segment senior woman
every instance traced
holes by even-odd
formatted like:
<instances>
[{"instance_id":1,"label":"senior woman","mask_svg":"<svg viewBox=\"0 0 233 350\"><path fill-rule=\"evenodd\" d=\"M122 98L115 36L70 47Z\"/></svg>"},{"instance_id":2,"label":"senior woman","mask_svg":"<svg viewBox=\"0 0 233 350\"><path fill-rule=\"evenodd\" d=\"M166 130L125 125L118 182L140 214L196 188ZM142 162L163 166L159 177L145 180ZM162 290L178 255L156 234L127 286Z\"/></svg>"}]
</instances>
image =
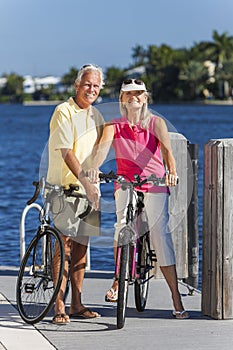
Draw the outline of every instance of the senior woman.
<instances>
[{"instance_id":1,"label":"senior woman","mask_svg":"<svg viewBox=\"0 0 233 350\"><path fill-rule=\"evenodd\" d=\"M137 190L144 192L144 201L150 229L150 238L157 257L158 263L171 292L174 307L173 316L178 319L184 319L189 317L188 312L184 309L178 287L175 256L171 234L168 225L169 217L168 210L169 186L174 186L177 181L176 163L173 155L169 136L166 124L162 118L151 113L148 108L148 93L145 85L143 81L135 79L128 79L123 82L121 87L119 99L120 101L120 110L122 117L112 121L105 126L95 161L95 169L99 168L108 154L111 144L115 151L118 174L125 175L132 180L135 173L143 176L147 176L153 173L160 177L166 174L164 163L165 163L167 171L166 187L158 187L146 184ZM119 232L126 222L126 213L128 201L128 192L121 189L116 186L115 191L116 212L117 220L115 225L114 248L114 256L116 259L117 243ZM117 301L118 289L118 280L114 279L112 286L107 292L105 300L111 302Z\"/></svg>"}]
</instances>

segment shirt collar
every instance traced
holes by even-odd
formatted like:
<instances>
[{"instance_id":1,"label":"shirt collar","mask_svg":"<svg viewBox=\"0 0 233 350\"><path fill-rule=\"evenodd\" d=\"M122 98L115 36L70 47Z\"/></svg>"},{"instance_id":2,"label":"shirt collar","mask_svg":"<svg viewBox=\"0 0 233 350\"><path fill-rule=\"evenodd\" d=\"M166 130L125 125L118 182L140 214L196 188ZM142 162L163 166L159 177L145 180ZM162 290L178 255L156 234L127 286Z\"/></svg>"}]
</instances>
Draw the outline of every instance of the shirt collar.
<instances>
[{"instance_id":1,"label":"shirt collar","mask_svg":"<svg viewBox=\"0 0 233 350\"><path fill-rule=\"evenodd\" d=\"M81 111L85 111L89 113L88 114L89 116L93 115L93 109L91 105L90 105L89 109L83 109L78 106L74 100L74 98L73 97L69 97L68 101L69 105L73 108L73 110L77 113Z\"/></svg>"}]
</instances>

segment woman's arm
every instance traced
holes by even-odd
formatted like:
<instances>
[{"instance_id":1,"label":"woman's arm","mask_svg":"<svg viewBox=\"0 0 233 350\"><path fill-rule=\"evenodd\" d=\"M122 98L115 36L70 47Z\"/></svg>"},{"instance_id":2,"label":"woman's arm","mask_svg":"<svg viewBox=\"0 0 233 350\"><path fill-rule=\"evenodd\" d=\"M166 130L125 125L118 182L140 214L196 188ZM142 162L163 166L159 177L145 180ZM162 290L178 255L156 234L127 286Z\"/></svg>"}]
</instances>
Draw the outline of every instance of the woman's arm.
<instances>
[{"instance_id":1,"label":"woman's arm","mask_svg":"<svg viewBox=\"0 0 233 350\"><path fill-rule=\"evenodd\" d=\"M91 183L97 183L99 179L98 174L99 176L99 168L103 163L106 158L112 144L114 136L114 126L111 124L106 124L104 128L102 136L97 147L97 150L92 164L92 168L88 170L88 176Z\"/></svg>"},{"instance_id":2,"label":"woman's arm","mask_svg":"<svg viewBox=\"0 0 233 350\"><path fill-rule=\"evenodd\" d=\"M97 147L97 150L93 165L93 169L94 168L98 169L103 163L107 156L113 141L114 135L114 126L111 124L106 124L104 128L102 136L99 143Z\"/></svg>"},{"instance_id":3,"label":"woman's arm","mask_svg":"<svg viewBox=\"0 0 233 350\"><path fill-rule=\"evenodd\" d=\"M176 184L177 178L176 163L173 155L170 138L169 135L165 121L160 117L158 117L157 116L155 126L156 124L156 134L160 142L161 146L162 156L166 165L168 172L169 172L168 177L168 185L170 186Z\"/></svg>"}]
</instances>

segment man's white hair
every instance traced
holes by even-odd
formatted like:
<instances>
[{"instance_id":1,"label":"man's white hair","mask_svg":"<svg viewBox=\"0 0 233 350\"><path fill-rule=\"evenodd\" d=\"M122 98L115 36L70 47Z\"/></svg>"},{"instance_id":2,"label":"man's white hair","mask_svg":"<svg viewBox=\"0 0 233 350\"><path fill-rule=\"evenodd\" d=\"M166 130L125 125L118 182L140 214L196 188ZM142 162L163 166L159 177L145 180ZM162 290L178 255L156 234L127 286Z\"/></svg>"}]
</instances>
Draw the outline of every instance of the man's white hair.
<instances>
[{"instance_id":1,"label":"man's white hair","mask_svg":"<svg viewBox=\"0 0 233 350\"><path fill-rule=\"evenodd\" d=\"M99 66L92 64L87 64L82 67L81 68L78 73L76 78L75 83L79 84L84 74L89 71L94 71L99 73L101 80L100 88L102 89L103 88L105 83L104 82L104 77L102 68L99 67Z\"/></svg>"}]
</instances>

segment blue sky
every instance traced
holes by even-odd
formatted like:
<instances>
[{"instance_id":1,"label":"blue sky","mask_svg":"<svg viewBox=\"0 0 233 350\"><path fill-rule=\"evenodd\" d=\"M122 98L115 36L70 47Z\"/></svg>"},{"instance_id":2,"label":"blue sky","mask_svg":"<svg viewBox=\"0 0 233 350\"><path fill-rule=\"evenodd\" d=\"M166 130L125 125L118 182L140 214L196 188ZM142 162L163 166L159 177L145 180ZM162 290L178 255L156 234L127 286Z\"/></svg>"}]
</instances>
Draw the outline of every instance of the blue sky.
<instances>
[{"instance_id":1,"label":"blue sky","mask_svg":"<svg viewBox=\"0 0 233 350\"><path fill-rule=\"evenodd\" d=\"M197 42L211 40L213 30L217 30L221 35L224 31L233 36L233 0L133 0L81 0L0 0L0 77L4 73L10 73L15 72L21 75L29 74L42 76L50 74L60 76L68 72L72 66L79 67L86 63L92 62L106 68L112 66L126 69L132 62L132 48L138 45L142 46L167 44L174 48L190 47Z\"/></svg>"}]
</instances>

